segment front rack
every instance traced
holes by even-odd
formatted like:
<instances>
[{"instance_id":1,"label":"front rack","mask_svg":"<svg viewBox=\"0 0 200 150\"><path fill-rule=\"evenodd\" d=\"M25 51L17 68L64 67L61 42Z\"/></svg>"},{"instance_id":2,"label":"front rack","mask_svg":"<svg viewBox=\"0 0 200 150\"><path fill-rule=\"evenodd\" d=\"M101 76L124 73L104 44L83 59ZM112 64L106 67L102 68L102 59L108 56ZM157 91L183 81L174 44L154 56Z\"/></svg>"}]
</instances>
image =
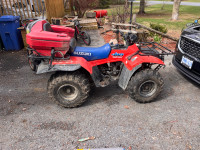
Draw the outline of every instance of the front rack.
<instances>
[{"instance_id":1,"label":"front rack","mask_svg":"<svg viewBox=\"0 0 200 150\"><path fill-rule=\"evenodd\" d=\"M154 56L159 57L163 59L164 59L164 55L174 55L175 53L171 50L164 46L159 43L155 42L140 42L138 43L137 43L139 50L135 53L129 56L128 59L129 60L131 60L133 56L137 55L137 54L141 56Z\"/></svg>"}]
</instances>

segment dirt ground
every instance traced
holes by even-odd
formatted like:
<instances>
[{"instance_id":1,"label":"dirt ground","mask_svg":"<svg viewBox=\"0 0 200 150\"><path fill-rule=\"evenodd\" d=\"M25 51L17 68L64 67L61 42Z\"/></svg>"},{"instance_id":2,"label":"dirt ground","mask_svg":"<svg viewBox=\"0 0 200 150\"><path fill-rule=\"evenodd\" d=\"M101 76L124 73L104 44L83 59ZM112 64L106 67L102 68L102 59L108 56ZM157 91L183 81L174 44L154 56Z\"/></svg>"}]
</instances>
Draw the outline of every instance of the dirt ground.
<instances>
[{"instance_id":1,"label":"dirt ground","mask_svg":"<svg viewBox=\"0 0 200 150\"><path fill-rule=\"evenodd\" d=\"M51 74L37 75L31 71L28 65L25 51L19 51L17 52L0 52L0 149L5 150L34 150L38 149L53 150L73 150L77 148L90 148L123 147L130 150L150 150L166 150L177 149L188 150L192 149L197 150L200 146L200 108L200 87L179 73L171 63L172 56L166 57L166 68L160 70L165 82L164 89L155 102L147 104L140 104L129 98L128 94L118 87L117 82L105 88L96 88L94 93L90 96L87 102L82 107L71 109L66 109L59 106L49 99L46 90L47 82ZM91 32L93 46L100 46L104 43L103 39L99 36L97 31ZM85 138L95 136L95 139L84 142L77 142L81 138Z\"/></svg>"}]
</instances>

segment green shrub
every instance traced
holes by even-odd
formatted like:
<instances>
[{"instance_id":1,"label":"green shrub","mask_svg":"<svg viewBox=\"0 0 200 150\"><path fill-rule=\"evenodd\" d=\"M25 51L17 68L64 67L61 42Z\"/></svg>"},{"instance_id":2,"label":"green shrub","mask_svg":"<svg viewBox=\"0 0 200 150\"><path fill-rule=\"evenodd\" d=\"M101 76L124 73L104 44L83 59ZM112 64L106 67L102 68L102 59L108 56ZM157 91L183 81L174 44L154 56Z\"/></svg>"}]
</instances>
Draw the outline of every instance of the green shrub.
<instances>
[{"instance_id":1,"label":"green shrub","mask_svg":"<svg viewBox=\"0 0 200 150\"><path fill-rule=\"evenodd\" d=\"M110 2L109 0L99 0L99 8L106 9L104 8L109 8Z\"/></svg>"},{"instance_id":2,"label":"green shrub","mask_svg":"<svg viewBox=\"0 0 200 150\"><path fill-rule=\"evenodd\" d=\"M125 0L109 0L110 4L115 5L120 5L125 3Z\"/></svg>"},{"instance_id":3,"label":"green shrub","mask_svg":"<svg viewBox=\"0 0 200 150\"><path fill-rule=\"evenodd\" d=\"M158 24L150 23L150 28L151 28L158 31L166 34L168 30L167 29L165 25Z\"/></svg>"},{"instance_id":4,"label":"green shrub","mask_svg":"<svg viewBox=\"0 0 200 150\"><path fill-rule=\"evenodd\" d=\"M164 33L165 35L168 31L166 26L164 25L151 23L150 25L150 29L151 28L158 31ZM159 42L163 39L162 38L159 34L157 34L154 32L150 32L150 36L153 37L155 42Z\"/></svg>"}]
</instances>

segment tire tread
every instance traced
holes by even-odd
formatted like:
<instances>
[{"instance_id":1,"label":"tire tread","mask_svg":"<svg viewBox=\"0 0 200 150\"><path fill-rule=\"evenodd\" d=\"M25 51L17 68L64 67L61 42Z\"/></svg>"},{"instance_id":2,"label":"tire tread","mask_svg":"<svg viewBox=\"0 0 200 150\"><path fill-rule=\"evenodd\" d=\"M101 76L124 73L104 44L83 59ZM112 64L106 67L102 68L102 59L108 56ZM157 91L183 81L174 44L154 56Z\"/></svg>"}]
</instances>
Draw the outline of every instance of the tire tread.
<instances>
[{"instance_id":1,"label":"tire tread","mask_svg":"<svg viewBox=\"0 0 200 150\"><path fill-rule=\"evenodd\" d=\"M47 90L48 92L49 97L53 99L56 103L64 107L68 108L72 108L77 107L84 103L89 95L90 89L90 83L88 79L85 75L78 71L74 72L58 73L53 74L50 78L48 82ZM54 94L54 89L56 86L58 84L65 81L73 82L79 85L82 91L81 91L82 93L79 101L75 103L71 104L66 104L61 103L57 100L55 98L53 92Z\"/></svg>"}]
</instances>

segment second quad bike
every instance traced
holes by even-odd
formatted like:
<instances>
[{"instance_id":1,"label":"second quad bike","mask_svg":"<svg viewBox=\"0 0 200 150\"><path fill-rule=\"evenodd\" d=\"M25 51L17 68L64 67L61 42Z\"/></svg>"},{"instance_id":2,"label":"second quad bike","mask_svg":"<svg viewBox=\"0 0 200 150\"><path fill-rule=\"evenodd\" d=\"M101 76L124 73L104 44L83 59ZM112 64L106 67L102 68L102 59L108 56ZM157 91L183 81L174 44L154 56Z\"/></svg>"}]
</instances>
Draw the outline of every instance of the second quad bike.
<instances>
[{"instance_id":1,"label":"second quad bike","mask_svg":"<svg viewBox=\"0 0 200 150\"><path fill-rule=\"evenodd\" d=\"M161 67L165 66L164 61L164 55L173 54L170 50L157 43L142 43L136 44L137 36L131 33L126 35L121 33L128 45L121 45L105 44L104 46L96 48L92 47L77 47L73 38L74 29L52 25L43 20L35 22L31 26L30 32L27 36L27 42L29 45L28 52L28 56L37 68L35 73L40 74L50 72L54 72L50 78L47 87L49 95L59 104L65 107L70 108L77 107L84 103L87 99L91 90L95 87L104 87L109 85L112 81L117 80L120 87L124 90L128 90L130 97L136 101L142 103L147 103L153 101L159 94L162 90L164 82L158 71Z\"/></svg>"}]
</instances>

